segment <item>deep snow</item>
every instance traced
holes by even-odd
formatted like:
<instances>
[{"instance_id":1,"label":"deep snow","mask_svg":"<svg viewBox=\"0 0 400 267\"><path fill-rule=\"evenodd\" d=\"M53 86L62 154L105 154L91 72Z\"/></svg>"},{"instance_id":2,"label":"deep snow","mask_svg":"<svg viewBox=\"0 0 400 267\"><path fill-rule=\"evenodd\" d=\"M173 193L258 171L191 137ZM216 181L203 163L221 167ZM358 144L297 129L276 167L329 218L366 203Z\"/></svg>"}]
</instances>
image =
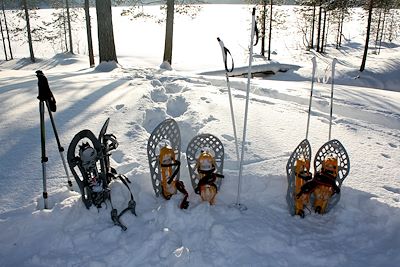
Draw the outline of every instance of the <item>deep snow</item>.
<instances>
[{"instance_id":1,"label":"deep snow","mask_svg":"<svg viewBox=\"0 0 400 267\"><path fill-rule=\"evenodd\" d=\"M86 55L59 54L48 59L45 45L38 49L39 63L29 64L24 46L17 49L15 61L0 61L0 179L1 183L0 194L0 266L294 266L396 266L399 261L400 233L400 171L398 165L400 161L399 48L383 49L380 55L369 55L366 72L358 73L361 51L353 42L363 42L358 20L347 26L345 35L350 38L341 52L330 48L325 56L317 55L318 69L313 101L309 138L314 154L328 138L330 79L323 83L333 57L338 57L333 113L333 138L339 139L347 149L352 163L350 173L343 185L341 201L330 213L322 216L310 213L303 219L289 215L285 198L287 184L285 166L292 151L305 136L311 73L311 54L300 50L296 38L280 36L275 42L274 64L290 65L289 72L252 80L241 202L249 208L242 212L231 206L236 202L238 171L225 77L200 74L222 70L222 59L216 37L221 37L234 56L236 66L246 66L251 15L247 7L238 5L228 6L211 5L205 7L194 21L177 16L172 70L159 69L165 27L147 22L128 23L128 18L118 16L118 9L113 9L119 66L103 64L93 69L88 68ZM113 167L130 178L137 205L137 217L126 213L122 219L129 229L125 232L113 225L110 216L110 207L85 209L78 193L69 191L66 185L66 177L47 115L48 186L50 209L43 210L39 118L35 72L38 68L43 70L57 101L58 109L54 115L61 142L66 150L74 134L83 129L91 129L96 135L106 119L110 118L109 132L117 136L120 146L112 155ZM183 152L191 138L199 133L212 133L221 139L225 147L225 176L215 207L202 203L191 187L183 153L181 178L189 191L190 208L186 211L178 208L182 196L178 194L169 201L155 197L151 183L146 152L147 139L154 128L165 118L175 118L181 130ZM242 135L247 78L230 78L239 139ZM118 209L123 209L129 198L123 185L116 181L112 185L113 200ZM226 18L224 25L220 25L222 12ZM266 63L256 56L256 63ZM130 35L119 29L129 29Z\"/></svg>"}]
</instances>

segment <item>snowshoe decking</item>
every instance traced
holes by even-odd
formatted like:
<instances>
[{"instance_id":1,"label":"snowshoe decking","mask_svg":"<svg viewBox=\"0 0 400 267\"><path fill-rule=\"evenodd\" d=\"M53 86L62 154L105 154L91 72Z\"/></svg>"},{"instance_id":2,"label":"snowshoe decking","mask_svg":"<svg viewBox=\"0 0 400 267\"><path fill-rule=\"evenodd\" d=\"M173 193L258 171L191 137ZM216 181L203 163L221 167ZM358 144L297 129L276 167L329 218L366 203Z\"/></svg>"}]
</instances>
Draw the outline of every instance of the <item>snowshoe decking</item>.
<instances>
[{"instance_id":1,"label":"snowshoe decking","mask_svg":"<svg viewBox=\"0 0 400 267\"><path fill-rule=\"evenodd\" d=\"M215 197L221 185L221 181L223 177L224 149L222 142L216 137L210 134L202 134L195 137L189 142L186 153L191 181L195 193L200 194L203 201L207 201L211 204L215 204Z\"/></svg>"},{"instance_id":2,"label":"snowshoe decking","mask_svg":"<svg viewBox=\"0 0 400 267\"><path fill-rule=\"evenodd\" d=\"M184 186L183 182L179 180L180 176L180 160L179 162L181 147L181 140L179 127L175 120L171 119L167 119L157 126L152 133L148 141L147 152L153 188L157 198L161 193L166 200L170 199L172 195L176 194L178 190L185 196L180 205L180 208L186 209L189 204L187 200L188 198L188 194Z\"/></svg>"}]
</instances>

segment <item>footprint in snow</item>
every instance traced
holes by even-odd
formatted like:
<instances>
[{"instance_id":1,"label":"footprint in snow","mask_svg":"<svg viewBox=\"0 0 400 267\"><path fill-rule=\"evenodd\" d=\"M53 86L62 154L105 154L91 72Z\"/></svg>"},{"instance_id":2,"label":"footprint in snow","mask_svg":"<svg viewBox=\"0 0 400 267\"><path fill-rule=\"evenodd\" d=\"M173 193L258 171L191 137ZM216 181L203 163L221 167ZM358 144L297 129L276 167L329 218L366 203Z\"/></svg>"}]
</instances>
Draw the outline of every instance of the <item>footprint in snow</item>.
<instances>
[{"instance_id":1,"label":"footprint in snow","mask_svg":"<svg viewBox=\"0 0 400 267\"><path fill-rule=\"evenodd\" d=\"M388 143L389 146L393 148L397 148L397 145L396 145L392 143Z\"/></svg>"},{"instance_id":2,"label":"footprint in snow","mask_svg":"<svg viewBox=\"0 0 400 267\"><path fill-rule=\"evenodd\" d=\"M123 104L119 104L115 106L116 110L118 110L122 109L125 105Z\"/></svg>"},{"instance_id":3,"label":"footprint in snow","mask_svg":"<svg viewBox=\"0 0 400 267\"><path fill-rule=\"evenodd\" d=\"M400 188L398 188L387 186L383 186L384 189L393 193L400 194Z\"/></svg>"},{"instance_id":4,"label":"footprint in snow","mask_svg":"<svg viewBox=\"0 0 400 267\"><path fill-rule=\"evenodd\" d=\"M221 136L228 141L233 141L234 139L234 137L230 135L224 134Z\"/></svg>"},{"instance_id":5,"label":"footprint in snow","mask_svg":"<svg viewBox=\"0 0 400 267\"><path fill-rule=\"evenodd\" d=\"M166 102L168 100L168 96L166 95L165 88L163 87L157 87L153 89L150 94L151 94L151 99L155 102Z\"/></svg>"},{"instance_id":6,"label":"footprint in snow","mask_svg":"<svg viewBox=\"0 0 400 267\"><path fill-rule=\"evenodd\" d=\"M189 104L187 103L185 98L182 96L177 96L169 99L167 103L167 114L175 118L180 116L184 114L187 110Z\"/></svg>"},{"instance_id":7,"label":"footprint in snow","mask_svg":"<svg viewBox=\"0 0 400 267\"><path fill-rule=\"evenodd\" d=\"M388 159L392 158L391 157L390 155L383 153L381 153L382 156Z\"/></svg>"}]
</instances>

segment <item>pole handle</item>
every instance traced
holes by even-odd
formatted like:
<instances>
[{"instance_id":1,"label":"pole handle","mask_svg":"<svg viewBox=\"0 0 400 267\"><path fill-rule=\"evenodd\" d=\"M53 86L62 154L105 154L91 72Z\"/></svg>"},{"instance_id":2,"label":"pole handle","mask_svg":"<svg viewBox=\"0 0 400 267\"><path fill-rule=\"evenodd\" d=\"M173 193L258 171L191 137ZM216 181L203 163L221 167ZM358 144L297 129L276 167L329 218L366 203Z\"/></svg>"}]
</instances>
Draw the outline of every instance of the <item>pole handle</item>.
<instances>
[{"instance_id":1,"label":"pole handle","mask_svg":"<svg viewBox=\"0 0 400 267\"><path fill-rule=\"evenodd\" d=\"M217 36L217 40L219 43L221 48L224 64L226 72L229 73L233 71L234 67L234 61L232 56L231 53L228 48L225 47L223 41L218 37ZM231 67L229 70L228 66L227 59L228 53L231 59Z\"/></svg>"}]
</instances>

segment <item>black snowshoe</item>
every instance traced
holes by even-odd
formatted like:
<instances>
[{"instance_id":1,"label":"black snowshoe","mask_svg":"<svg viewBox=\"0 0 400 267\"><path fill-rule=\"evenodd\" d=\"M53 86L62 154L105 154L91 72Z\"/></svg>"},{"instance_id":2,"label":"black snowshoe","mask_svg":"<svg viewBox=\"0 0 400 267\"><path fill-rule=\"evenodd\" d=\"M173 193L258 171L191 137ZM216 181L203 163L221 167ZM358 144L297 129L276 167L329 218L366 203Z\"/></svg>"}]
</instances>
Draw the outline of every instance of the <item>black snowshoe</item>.
<instances>
[{"instance_id":1,"label":"black snowshoe","mask_svg":"<svg viewBox=\"0 0 400 267\"><path fill-rule=\"evenodd\" d=\"M101 208L102 204L108 200L112 207L111 216L114 224L120 226L124 231L128 228L120 222L120 218L125 212L129 210L136 216L135 208L136 204L133 195L128 184L130 182L128 178L121 174L118 174L115 169L110 166L110 161L111 151L118 147L118 143L115 136L111 134L105 134L109 123L108 118L101 129L98 139L90 130L82 130L73 138L69 147L67 157L70 168L79 187L82 197L82 201L88 210L93 205L98 208ZM130 192L130 200L127 207L119 214L112 204L109 184L114 179L120 179Z\"/></svg>"}]
</instances>

